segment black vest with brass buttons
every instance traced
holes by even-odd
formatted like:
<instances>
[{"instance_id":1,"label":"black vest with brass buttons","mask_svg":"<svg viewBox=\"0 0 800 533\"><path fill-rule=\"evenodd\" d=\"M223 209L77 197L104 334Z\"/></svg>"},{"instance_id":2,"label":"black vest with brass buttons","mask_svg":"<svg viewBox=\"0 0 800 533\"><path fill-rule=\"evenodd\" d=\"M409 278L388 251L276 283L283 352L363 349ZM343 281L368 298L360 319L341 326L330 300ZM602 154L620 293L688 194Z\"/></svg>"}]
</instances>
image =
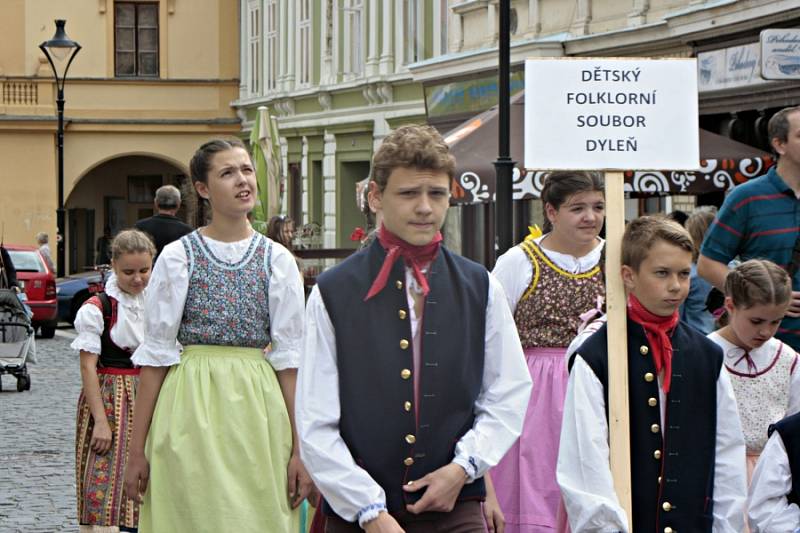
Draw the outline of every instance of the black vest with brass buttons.
<instances>
[{"instance_id":1,"label":"black vest with brass buttons","mask_svg":"<svg viewBox=\"0 0 800 533\"><path fill-rule=\"evenodd\" d=\"M341 412L339 430L357 464L366 470L386 492L388 510L393 513L405 510L405 506L419 499L424 492L405 493L401 486L452 462L455 445L474 424L474 408L482 385L485 344L485 324L489 285L488 273L484 267L441 248L428 272L429 294L425 300L421 330L421 369L414 369L411 329L403 259L396 260L385 288L367 302L363 301L383 263L386 254L377 239L372 245L319 276L318 287L335 331ZM483 478L464 486L459 499L482 499L486 496ZM419 407L414 405L414 374L419 374ZM330 515L332 511L326 504L325 511Z\"/></svg>"},{"instance_id":2,"label":"black vest with brass buttons","mask_svg":"<svg viewBox=\"0 0 800 533\"><path fill-rule=\"evenodd\" d=\"M786 451L792 478L792 485L791 492L787 495L787 499L790 504L800 505L800 412L789 416L770 426L769 431L770 437L773 431L778 431Z\"/></svg>"},{"instance_id":3,"label":"black vest with brass buttons","mask_svg":"<svg viewBox=\"0 0 800 533\"><path fill-rule=\"evenodd\" d=\"M671 389L665 400L667 404L663 423L661 419L657 374L644 328L628 319L628 366L632 485L633 530L645 532L711 532L713 523L713 497L716 433L716 387L723 360L722 351L718 346L686 324L679 323L671 338L673 348ZM607 330L605 325L576 350L603 384L605 392L606 417L608 412ZM568 362L571 370L574 357Z\"/></svg>"}]
</instances>

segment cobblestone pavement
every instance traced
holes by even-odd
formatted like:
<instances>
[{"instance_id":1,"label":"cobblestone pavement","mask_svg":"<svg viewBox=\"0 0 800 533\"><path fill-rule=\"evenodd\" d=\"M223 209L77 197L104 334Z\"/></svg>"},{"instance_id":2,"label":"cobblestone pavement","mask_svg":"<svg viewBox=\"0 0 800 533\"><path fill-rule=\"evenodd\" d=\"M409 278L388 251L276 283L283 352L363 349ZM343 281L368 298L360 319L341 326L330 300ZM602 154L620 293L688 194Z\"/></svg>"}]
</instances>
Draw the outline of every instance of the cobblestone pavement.
<instances>
[{"instance_id":1,"label":"cobblestone pavement","mask_svg":"<svg viewBox=\"0 0 800 533\"><path fill-rule=\"evenodd\" d=\"M0 533L77 532L75 494L74 451L75 412L80 386L80 374L77 356L68 348L75 331L71 329L60 329L54 339L36 339L39 364L29 365L32 382L30 391L16 392L16 379L8 375L2 377L3 390L0 394Z\"/></svg>"}]
</instances>

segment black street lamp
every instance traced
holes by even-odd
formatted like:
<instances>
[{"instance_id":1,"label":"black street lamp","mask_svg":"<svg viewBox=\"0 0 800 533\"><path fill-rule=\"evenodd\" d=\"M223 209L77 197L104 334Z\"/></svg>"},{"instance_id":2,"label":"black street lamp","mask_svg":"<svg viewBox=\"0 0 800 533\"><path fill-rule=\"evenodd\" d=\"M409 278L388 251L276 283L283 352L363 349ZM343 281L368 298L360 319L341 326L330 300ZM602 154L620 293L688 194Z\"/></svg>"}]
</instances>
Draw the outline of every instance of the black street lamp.
<instances>
[{"instance_id":1,"label":"black street lamp","mask_svg":"<svg viewBox=\"0 0 800 533\"><path fill-rule=\"evenodd\" d=\"M499 0L499 38L498 107L499 113L498 142L499 150L498 157L494 164L496 171L495 225L497 234L496 243L491 249L496 255L490 258L492 266L497 257L513 246L513 221L512 176L515 163L510 156L510 11L509 0Z\"/></svg>"},{"instance_id":2,"label":"black street lamp","mask_svg":"<svg viewBox=\"0 0 800 533\"><path fill-rule=\"evenodd\" d=\"M56 28L55 34L51 39L40 44L39 47L43 52L51 65L57 85L57 102L58 122L57 139L58 161L58 196L57 219L57 230L59 238L57 238L57 276L62 278L65 274L65 249L66 237L64 199L63 135L64 131L63 115L64 111L64 86L68 69L81 47L78 43L68 38L64 28L66 21L59 19L55 20Z\"/></svg>"}]
</instances>

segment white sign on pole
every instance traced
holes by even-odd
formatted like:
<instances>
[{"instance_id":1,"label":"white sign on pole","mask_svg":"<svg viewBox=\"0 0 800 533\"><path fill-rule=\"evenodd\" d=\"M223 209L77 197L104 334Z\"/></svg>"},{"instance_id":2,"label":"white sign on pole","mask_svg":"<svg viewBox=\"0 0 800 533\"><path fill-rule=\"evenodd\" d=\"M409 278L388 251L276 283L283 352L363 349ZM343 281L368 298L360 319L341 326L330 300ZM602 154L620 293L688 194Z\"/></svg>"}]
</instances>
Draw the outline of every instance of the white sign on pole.
<instances>
[{"instance_id":1,"label":"white sign on pole","mask_svg":"<svg viewBox=\"0 0 800 533\"><path fill-rule=\"evenodd\" d=\"M525 62L525 167L533 169L694 170L699 168L699 149L697 68L695 59L580 59L532 59Z\"/></svg>"},{"instance_id":2,"label":"white sign on pole","mask_svg":"<svg viewBox=\"0 0 800 533\"><path fill-rule=\"evenodd\" d=\"M760 36L761 50L761 74L763 78L777 80L784 79L800 79L800 29L770 29L762 31Z\"/></svg>"}]
</instances>

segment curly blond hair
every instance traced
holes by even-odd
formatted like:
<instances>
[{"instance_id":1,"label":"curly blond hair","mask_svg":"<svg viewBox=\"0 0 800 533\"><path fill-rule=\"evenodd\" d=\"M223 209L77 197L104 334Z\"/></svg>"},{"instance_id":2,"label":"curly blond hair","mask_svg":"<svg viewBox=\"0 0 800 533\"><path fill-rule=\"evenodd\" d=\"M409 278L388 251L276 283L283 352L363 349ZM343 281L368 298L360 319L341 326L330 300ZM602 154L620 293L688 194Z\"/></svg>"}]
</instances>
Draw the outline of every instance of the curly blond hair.
<instances>
[{"instance_id":1,"label":"curly blond hair","mask_svg":"<svg viewBox=\"0 0 800 533\"><path fill-rule=\"evenodd\" d=\"M406 125L396 129L385 138L373 157L371 175L381 192L385 189L390 175L395 168L412 168L437 172L442 172L452 179L455 172L455 158L449 153L449 148L437 130L430 126Z\"/></svg>"}]
</instances>

